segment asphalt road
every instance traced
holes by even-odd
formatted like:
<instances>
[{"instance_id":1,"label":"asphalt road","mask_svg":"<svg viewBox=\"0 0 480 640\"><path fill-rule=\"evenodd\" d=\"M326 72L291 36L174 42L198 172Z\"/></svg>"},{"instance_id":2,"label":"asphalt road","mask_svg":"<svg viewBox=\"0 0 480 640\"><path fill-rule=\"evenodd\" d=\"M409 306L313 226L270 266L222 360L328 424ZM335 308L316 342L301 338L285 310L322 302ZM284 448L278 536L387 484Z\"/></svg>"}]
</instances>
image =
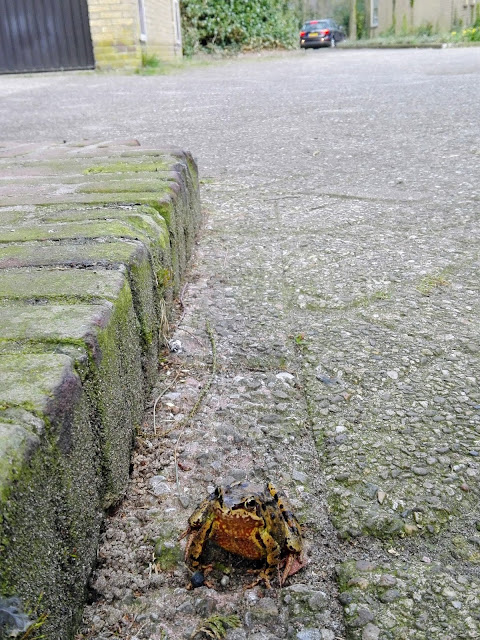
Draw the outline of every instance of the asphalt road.
<instances>
[{"instance_id":1,"label":"asphalt road","mask_svg":"<svg viewBox=\"0 0 480 640\"><path fill-rule=\"evenodd\" d=\"M327 640L344 635L365 640L404 638L410 640L477 638L480 634L478 564L480 560L479 467L479 239L478 230L480 159L480 48L428 50L338 50L249 57L164 76L129 76L82 73L0 77L0 138L20 141L135 138L150 146L175 145L191 150L199 162L207 224L199 245L195 278L186 299L189 334L179 335L198 360L190 335L201 337L205 318L215 327L222 367L211 401L199 419L210 443L218 437L220 460L198 462L203 439L186 433L197 461L185 482L194 499L233 470L261 478L265 470L286 488L305 525L311 562L294 578L317 603L322 593L344 607L344 620L334 604L298 611L298 588L280 602L246 603L254 608L232 638ZM284 372L298 382L290 388L278 374Z\"/></svg>"},{"instance_id":2,"label":"asphalt road","mask_svg":"<svg viewBox=\"0 0 480 640\"><path fill-rule=\"evenodd\" d=\"M145 144L173 144L191 149L197 155L202 175L249 175L259 171L287 179L296 171L330 189L355 190L377 194L403 178L408 189L436 197L447 189L456 192L476 168L470 151L478 138L478 75L480 52L478 48L434 50L365 50L311 51L271 58L253 57L166 76L128 76L79 73L0 77L0 108L1 138L11 140L36 140L135 137Z\"/></svg>"}]
</instances>

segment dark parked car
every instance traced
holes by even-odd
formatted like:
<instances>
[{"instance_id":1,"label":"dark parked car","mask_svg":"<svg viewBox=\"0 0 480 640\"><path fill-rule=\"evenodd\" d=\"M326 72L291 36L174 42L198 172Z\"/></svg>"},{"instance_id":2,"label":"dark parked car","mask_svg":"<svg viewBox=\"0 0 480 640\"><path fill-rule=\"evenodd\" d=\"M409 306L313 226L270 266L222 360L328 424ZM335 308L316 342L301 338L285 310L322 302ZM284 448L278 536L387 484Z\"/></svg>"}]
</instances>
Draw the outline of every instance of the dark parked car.
<instances>
[{"instance_id":1,"label":"dark parked car","mask_svg":"<svg viewBox=\"0 0 480 640\"><path fill-rule=\"evenodd\" d=\"M342 27L338 25L333 19L323 19L321 20L312 20L308 21L304 24L300 33L300 47L304 49L310 48L331 47L335 47L337 43L345 39L345 33Z\"/></svg>"}]
</instances>

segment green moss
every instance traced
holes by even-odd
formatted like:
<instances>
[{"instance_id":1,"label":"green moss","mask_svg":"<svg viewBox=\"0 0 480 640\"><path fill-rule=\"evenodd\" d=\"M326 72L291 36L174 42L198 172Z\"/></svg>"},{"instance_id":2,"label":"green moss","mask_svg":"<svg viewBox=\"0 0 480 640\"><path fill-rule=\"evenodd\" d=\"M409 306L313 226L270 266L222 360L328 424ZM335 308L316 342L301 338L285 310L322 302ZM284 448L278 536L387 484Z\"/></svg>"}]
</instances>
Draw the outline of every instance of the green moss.
<instances>
[{"instance_id":1,"label":"green moss","mask_svg":"<svg viewBox=\"0 0 480 640\"><path fill-rule=\"evenodd\" d=\"M159 201L148 201L147 204L157 211L157 212L165 221L168 227L170 228L173 214L173 203L169 200L161 200Z\"/></svg>"},{"instance_id":2,"label":"green moss","mask_svg":"<svg viewBox=\"0 0 480 640\"><path fill-rule=\"evenodd\" d=\"M67 301L84 300L91 301L102 298L114 300L122 286L124 275L117 271L100 269L92 270L53 269L31 270L22 270L8 271L3 274L0 283L0 297L16 299L20 298L35 299L51 299Z\"/></svg>"},{"instance_id":3,"label":"green moss","mask_svg":"<svg viewBox=\"0 0 480 640\"><path fill-rule=\"evenodd\" d=\"M10 476L7 485L7 495L11 490L13 499L4 500L0 506L2 525L0 544L2 559L0 567L0 590L2 594L20 596L24 601L36 602L43 593L42 610L50 613L42 631L53 640L71 638L72 623L79 620L85 577L91 569L96 553L92 540L97 540L100 524L97 473L98 449L94 432L90 429L89 408L83 397L72 411L69 420L68 431L64 431L66 425L54 421L41 411L36 410L36 420L42 422L45 427L41 435L27 435L26 446L17 450L17 458L11 460ZM25 434L31 433L29 426L21 426Z\"/></svg>"},{"instance_id":4,"label":"green moss","mask_svg":"<svg viewBox=\"0 0 480 640\"><path fill-rule=\"evenodd\" d=\"M171 571L173 570L183 563L183 552L179 544L171 540L162 538L158 538L155 542L155 562L158 568L163 571Z\"/></svg>"},{"instance_id":5,"label":"green moss","mask_svg":"<svg viewBox=\"0 0 480 640\"><path fill-rule=\"evenodd\" d=\"M78 187L77 193L96 194L144 194L153 193L158 194L165 190L168 185L168 181L156 179L130 180L125 179L123 180L112 180L109 182L89 183Z\"/></svg>"},{"instance_id":6,"label":"green moss","mask_svg":"<svg viewBox=\"0 0 480 640\"><path fill-rule=\"evenodd\" d=\"M474 564L480 564L480 538L472 538L468 539L458 534L451 539L457 555L464 561Z\"/></svg>"},{"instance_id":7,"label":"green moss","mask_svg":"<svg viewBox=\"0 0 480 640\"><path fill-rule=\"evenodd\" d=\"M39 240L53 240L83 238L117 237L136 238L143 239L143 237L134 232L130 226L121 220L111 220L107 222L92 222L60 224L39 224L34 226L18 228L12 230L4 231L0 230L0 242L10 243L15 242L23 242Z\"/></svg>"},{"instance_id":8,"label":"green moss","mask_svg":"<svg viewBox=\"0 0 480 640\"><path fill-rule=\"evenodd\" d=\"M152 238L164 248L166 247L168 240L168 231L164 220L156 215L155 218L143 215L130 215L126 217L131 226L137 229L147 236Z\"/></svg>"},{"instance_id":9,"label":"green moss","mask_svg":"<svg viewBox=\"0 0 480 640\"><path fill-rule=\"evenodd\" d=\"M172 268L162 267L156 271L157 280L160 287L164 289L171 285L173 279L172 272Z\"/></svg>"},{"instance_id":10,"label":"green moss","mask_svg":"<svg viewBox=\"0 0 480 640\"><path fill-rule=\"evenodd\" d=\"M142 353L142 365L147 388L153 386L157 370L157 356L159 349L159 342L158 329L160 312L159 307L159 298L163 299L165 290L156 286L154 279L154 268L150 259L145 255L131 262L129 266L129 277L135 311L140 325Z\"/></svg>"},{"instance_id":11,"label":"green moss","mask_svg":"<svg viewBox=\"0 0 480 640\"><path fill-rule=\"evenodd\" d=\"M114 310L108 326L97 334L99 352L92 354L92 365L91 376L87 382L88 393L96 406L102 428L101 437L103 456L103 465L105 472L103 493L105 506L111 505L123 495L128 479L130 455L135 431L143 416L144 394L138 321L134 313L130 287L126 283L116 300Z\"/></svg>"},{"instance_id":12,"label":"green moss","mask_svg":"<svg viewBox=\"0 0 480 640\"><path fill-rule=\"evenodd\" d=\"M132 162L117 162L106 165L96 165L86 168L83 173L87 175L92 174L97 174L130 173L151 172L166 171L169 167L166 162L156 161L158 162L140 162L136 163Z\"/></svg>"}]
</instances>

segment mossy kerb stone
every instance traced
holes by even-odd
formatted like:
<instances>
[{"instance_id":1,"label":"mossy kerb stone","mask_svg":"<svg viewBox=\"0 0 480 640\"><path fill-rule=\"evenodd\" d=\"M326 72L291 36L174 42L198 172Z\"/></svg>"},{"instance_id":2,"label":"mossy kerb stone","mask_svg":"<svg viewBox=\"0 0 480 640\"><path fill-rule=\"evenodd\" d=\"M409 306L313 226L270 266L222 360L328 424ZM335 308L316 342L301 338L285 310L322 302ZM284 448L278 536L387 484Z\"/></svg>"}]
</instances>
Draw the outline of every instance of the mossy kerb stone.
<instances>
[{"instance_id":1,"label":"mossy kerb stone","mask_svg":"<svg viewBox=\"0 0 480 640\"><path fill-rule=\"evenodd\" d=\"M93 567L104 509L120 501L126 490L134 432L141 423L146 399L155 378L163 339L163 324L178 291L201 223L196 164L190 154L173 149L163 151L143 149L135 141L41 145L4 144L0 150L0 169L5 177L0 188L0 561L0 597L19 597L26 607L37 605L36 615L48 614L41 633L50 640L72 639L83 605L88 577Z\"/></svg>"}]
</instances>

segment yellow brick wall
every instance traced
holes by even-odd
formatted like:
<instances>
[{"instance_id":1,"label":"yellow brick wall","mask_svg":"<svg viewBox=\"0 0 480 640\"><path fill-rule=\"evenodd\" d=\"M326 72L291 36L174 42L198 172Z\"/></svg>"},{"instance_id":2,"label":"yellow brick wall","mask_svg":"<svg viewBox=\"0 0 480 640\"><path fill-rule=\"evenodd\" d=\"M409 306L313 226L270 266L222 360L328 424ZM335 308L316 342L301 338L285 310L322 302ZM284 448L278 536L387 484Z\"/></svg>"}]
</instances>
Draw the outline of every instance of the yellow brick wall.
<instances>
[{"instance_id":1,"label":"yellow brick wall","mask_svg":"<svg viewBox=\"0 0 480 640\"><path fill-rule=\"evenodd\" d=\"M471 26L475 21L477 15L480 15L480 2L474 3L473 0L452 0L452 13L454 22L459 23L465 27Z\"/></svg>"},{"instance_id":2,"label":"yellow brick wall","mask_svg":"<svg viewBox=\"0 0 480 640\"><path fill-rule=\"evenodd\" d=\"M88 0L89 17L96 67L100 69L119 69L130 70L140 68L143 50L156 55L162 60L169 60L181 54L181 48L175 46L174 24L173 19L173 0L144 0L146 24L147 42L142 44L140 37L140 21L138 0Z\"/></svg>"},{"instance_id":3,"label":"yellow brick wall","mask_svg":"<svg viewBox=\"0 0 480 640\"><path fill-rule=\"evenodd\" d=\"M455 21L461 20L463 26L469 26L475 20L475 7L474 0L413 0L413 8L409 0L379 0L379 24L377 28L372 30L372 35L384 32L391 28L393 21L393 8L395 4L395 29L398 34L406 28L413 30L428 24L432 24L434 31L447 32L451 30Z\"/></svg>"},{"instance_id":4,"label":"yellow brick wall","mask_svg":"<svg viewBox=\"0 0 480 640\"><path fill-rule=\"evenodd\" d=\"M145 4L145 10L147 39L145 47L148 53L157 55L162 60L170 60L181 55L181 46L180 42L176 43L174 21L174 13L172 0L144 0Z\"/></svg>"}]
</instances>

